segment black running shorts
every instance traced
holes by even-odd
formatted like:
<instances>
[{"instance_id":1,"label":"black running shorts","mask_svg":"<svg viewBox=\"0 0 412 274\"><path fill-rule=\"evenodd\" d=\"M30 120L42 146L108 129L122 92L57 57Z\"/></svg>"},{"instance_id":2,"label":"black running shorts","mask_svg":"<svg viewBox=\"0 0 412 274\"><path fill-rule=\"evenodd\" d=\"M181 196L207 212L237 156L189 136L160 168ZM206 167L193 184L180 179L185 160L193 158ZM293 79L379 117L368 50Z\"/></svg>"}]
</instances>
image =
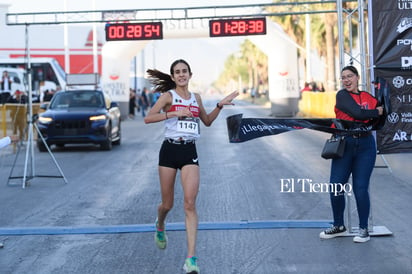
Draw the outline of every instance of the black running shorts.
<instances>
[{"instance_id":1,"label":"black running shorts","mask_svg":"<svg viewBox=\"0 0 412 274\"><path fill-rule=\"evenodd\" d=\"M159 154L159 166L170 167L170 168L179 169L186 165L199 165L196 147L195 143L179 144L170 143L169 141L165 140L162 145Z\"/></svg>"}]
</instances>

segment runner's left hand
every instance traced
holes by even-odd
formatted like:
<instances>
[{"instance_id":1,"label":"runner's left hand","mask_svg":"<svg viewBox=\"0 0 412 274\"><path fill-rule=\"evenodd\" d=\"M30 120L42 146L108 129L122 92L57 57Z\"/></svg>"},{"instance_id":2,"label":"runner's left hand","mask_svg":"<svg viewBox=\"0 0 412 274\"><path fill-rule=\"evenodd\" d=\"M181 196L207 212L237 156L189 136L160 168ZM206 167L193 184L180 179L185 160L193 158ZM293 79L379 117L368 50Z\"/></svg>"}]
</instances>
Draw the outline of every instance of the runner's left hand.
<instances>
[{"instance_id":1,"label":"runner's left hand","mask_svg":"<svg viewBox=\"0 0 412 274\"><path fill-rule=\"evenodd\" d=\"M231 101L239 95L239 92L237 91L235 91L231 93L224 98L219 102L219 105L223 106L224 105L233 105L235 104Z\"/></svg>"}]
</instances>

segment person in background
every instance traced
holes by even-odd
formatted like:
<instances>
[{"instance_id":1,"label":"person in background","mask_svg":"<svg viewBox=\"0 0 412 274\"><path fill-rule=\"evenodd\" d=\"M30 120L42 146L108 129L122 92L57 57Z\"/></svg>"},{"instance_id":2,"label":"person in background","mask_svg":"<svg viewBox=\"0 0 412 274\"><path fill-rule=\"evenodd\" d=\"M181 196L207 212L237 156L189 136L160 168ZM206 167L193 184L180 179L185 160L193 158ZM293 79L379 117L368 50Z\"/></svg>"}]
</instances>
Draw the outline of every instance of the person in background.
<instances>
[{"instance_id":1,"label":"person in background","mask_svg":"<svg viewBox=\"0 0 412 274\"><path fill-rule=\"evenodd\" d=\"M20 104L18 105L11 106L10 116L13 124L13 133L14 135L18 134L20 138L20 140L24 140L26 136L25 131L27 123L26 111L26 107L24 106L28 101L28 97L25 93L18 90L17 90L14 95L10 101L11 103Z\"/></svg>"},{"instance_id":2,"label":"person in background","mask_svg":"<svg viewBox=\"0 0 412 274\"><path fill-rule=\"evenodd\" d=\"M316 82L312 81L310 84L313 92L319 92L320 90Z\"/></svg>"},{"instance_id":3,"label":"person in background","mask_svg":"<svg viewBox=\"0 0 412 274\"><path fill-rule=\"evenodd\" d=\"M255 88L253 86L250 90L250 94L252 99L252 103L256 102L255 101L256 96L257 94L255 93L257 93Z\"/></svg>"},{"instance_id":4,"label":"person in background","mask_svg":"<svg viewBox=\"0 0 412 274\"><path fill-rule=\"evenodd\" d=\"M9 75L7 70L4 70L2 76L0 80L0 103L4 104L7 103L11 96L12 80Z\"/></svg>"},{"instance_id":5,"label":"person in background","mask_svg":"<svg viewBox=\"0 0 412 274\"><path fill-rule=\"evenodd\" d=\"M148 91L148 94L147 94L149 106L151 107L153 106L155 102L154 93L153 91Z\"/></svg>"},{"instance_id":6,"label":"person in background","mask_svg":"<svg viewBox=\"0 0 412 274\"><path fill-rule=\"evenodd\" d=\"M318 86L319 86L319 91L321 92L325 92L325 88L323 83L321 81Z\"/></svg>"},{"instance_id":7,"label":"person in background","mask_svg":"<svg viewBox=\"0 0 412 274\"><path fill-rule=\"evenodd\" d=\"M307 82L304 83L304 88L300 90L302 91L300 92L311 91L312 91L312 89L311 85Z\"/></svg>"},{"instance_id":8,"label":"person in background","mask_svg":"<svg viewBox=\"0 0 412 274\"><path fill-rule=\"evenodd\" d=\"M151 93L153 94L153 101L151 101L151 106L152 108L155 103L156 103L160 96L161 95L160 92L156 92L154 89Z\"/></svg>"},{"instance_id":9,"label":"person in background","mask_svg":"<svg viewBox=\"0 0 412 274\"><path fill-rule=\"evenodd\" d=\"M44 91L41 97L40 101L43 102L50 102L56 91L51 89L51 90L48 89Z\"/></svg>"},{"instance_id":10,"label":"person in background","mask_svg":"<svg viewBox=\"0 0 412 274\"><path fill-rule=\"evenodd\" d=\"M16 90L14 94L9 101L10 103L25 104L28 102L28 97L25 92L19 91L21 90Z\"/></svg>"},{"instance_id":11,"label":"person in background","mask_svg":"<svg viewBox=\"0 0 412 274\"><path fill-rule=\"evenodd\" d=\"M196 149L196 141L200 136L199 126L201 120L206 127L211 125L225 105L233 105L232 100L240 94L236 91L219 101L211 112L207 113L203 105L200 95L189 91L189 82L192 76L191 68L185 60L180 59L172 62L169 75L157 70L147 70L149 78L154 85L156 91L163 93L144 119L145 123L152 123L164 121L165 127L165 138L160 149L158 169L160 181L161 195L161 202L158 207L157 216L155 223L155 242L158 248L165 249L167 244L165 218L174 205L174 189L177 170L181 171L181 178L184 195L184 203L187 244L187 257L183 267L186 273L200 273L195 254L198 222L198 217L196 209L196 200L200 185L199 161Z\"/></svg>"},{"instance_id":12,"label":"person in background","mask_svg":"<svg viewBox=\"0 0 412 274\"><path fill-rule=\"evenodd\" d=\"M143 119L146 115L146 111L149 105L148 99L147 92L148 91L146 87L144 87L139 97L139 99L138 101L141 111Z\"/></svg>"},{"instance_id":13,"label":"person in background","mask_svg":"<svg viewBox=\"0 0 412 274\"><path fill-rule=\"evenodd\" d=\"M370 212L370 206L369 187L370 179L375 163L377 150L374 136L371 131L364 132L345 136L346 143L343 157L338 159L332 159L330 177L330 185L345 185L348 181L351 174L352 176L352 185L357 207L359 222L359 233L352 240L357 243L362 243L370 240L368 229L368 220ZM335 108L336 118L342 120L351 121L346 129L353 130L375 119L381 119L383 114L383 107L378 105L378 100L367 92L358 90L359 73L357 69L352 66L345 66L341 72L341 80L343 85L343 89L339 90L336 95L336 103ZM330 195L333 217L333 226L320 233L320 239L328 239L343 235L347 232L344 223L345 198L343 191L336 195L331 191Z\"/></svg>"},{"instance_id":14,"label":"person in background","mask_svg":"<svg viewBox=\"0 0 412 274\"><path fill-rule=\"evenodd\" d=\"M129 93L129 117L130 119L134 119L135 115L136 103L136 94L134 89L130 88Z\"/></svg>"}]
</instances>

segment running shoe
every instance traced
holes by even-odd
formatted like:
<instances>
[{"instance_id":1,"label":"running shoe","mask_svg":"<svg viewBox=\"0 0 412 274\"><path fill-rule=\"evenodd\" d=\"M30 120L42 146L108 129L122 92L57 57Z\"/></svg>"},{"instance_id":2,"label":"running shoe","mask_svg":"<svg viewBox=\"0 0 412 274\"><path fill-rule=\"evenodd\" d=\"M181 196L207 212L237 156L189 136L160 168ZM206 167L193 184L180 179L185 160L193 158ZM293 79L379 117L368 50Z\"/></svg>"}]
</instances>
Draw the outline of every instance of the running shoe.
<instances>
[{"instance_id":1,"label":"running shoe","mask_svg":"<svg viewBox=\"0 0 412 274\"><path fill-rule=\"evenodd\" d=\"M346 234L346 230L345 226L334 226L330 228L329 228L324 231L321 232L319 236L320 236L321 239L330 239L335 237L342 236Z\"/></svg>"},{"instance_id":2,"label":"running shoe","mask_svg":"<svg viewBox=\"0 0 412 274\"><path fill-rule=\"evenodd\" d=\"M165 229L163 230L159 230L158 227L158 219L156 219L155 223L155 227L156 229L154 237L155 241L156 244L159 249L165 249L167 245L167 237Z\"/></svg>"},{"instance_id":3,"label":"running shoe","mask_svg":"<svg viewBox=\"0 0 412 274\"><path fill-rule=\"evenodd\" d=\"M362 243L366 242L370 240L370 236L369 235L368 230L366 227L365 229L359 228L359 230L358 235L353 238L353 241L356 243Z\"/></svg>"},{"instance_id":4,"label":"running shoe","mask_svg":"<svg viewBox=\"0 0 412 274\"><path fill-rule=\"evenodd\" d=\"M187 274L199 274L200 272L199 267L197 265L197 257L189 257L191 258L186 258L185 263L183 267Z\"/></svg>"}]
</instances>

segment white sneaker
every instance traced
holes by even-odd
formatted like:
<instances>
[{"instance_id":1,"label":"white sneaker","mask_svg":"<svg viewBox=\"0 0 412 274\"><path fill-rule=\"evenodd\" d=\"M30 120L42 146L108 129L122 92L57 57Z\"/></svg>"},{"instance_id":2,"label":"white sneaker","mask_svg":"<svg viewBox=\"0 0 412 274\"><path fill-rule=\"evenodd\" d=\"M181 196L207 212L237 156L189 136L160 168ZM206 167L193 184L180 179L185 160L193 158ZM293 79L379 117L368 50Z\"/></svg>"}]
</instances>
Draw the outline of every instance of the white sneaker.
<instances>
[{"instance_id":1,"label":"white sneaker","mask_svg":"<svg viewBox=\"0 0 412 274\"><path fill-rule=\"evenodd\" d=\"M319 236L320 236L321 239L329 239L344 235L347 233L346 230L345 226L334 226L330 228L329 228L324 231L321 232Z\"/></svg>"},{"instance_id":2,"label":"white sneaker","mask_svg":"<svg viewBox=\"0 0 412 274\"><path fill-rule=\"evenodd\" d=\"M353 241L356 243L362 243L366 242L370 240L370 236L369 235L368 230L366 227L365 229L359 228L359 230L358 235L353 238Z\"/></svg>"}]
</instances>

